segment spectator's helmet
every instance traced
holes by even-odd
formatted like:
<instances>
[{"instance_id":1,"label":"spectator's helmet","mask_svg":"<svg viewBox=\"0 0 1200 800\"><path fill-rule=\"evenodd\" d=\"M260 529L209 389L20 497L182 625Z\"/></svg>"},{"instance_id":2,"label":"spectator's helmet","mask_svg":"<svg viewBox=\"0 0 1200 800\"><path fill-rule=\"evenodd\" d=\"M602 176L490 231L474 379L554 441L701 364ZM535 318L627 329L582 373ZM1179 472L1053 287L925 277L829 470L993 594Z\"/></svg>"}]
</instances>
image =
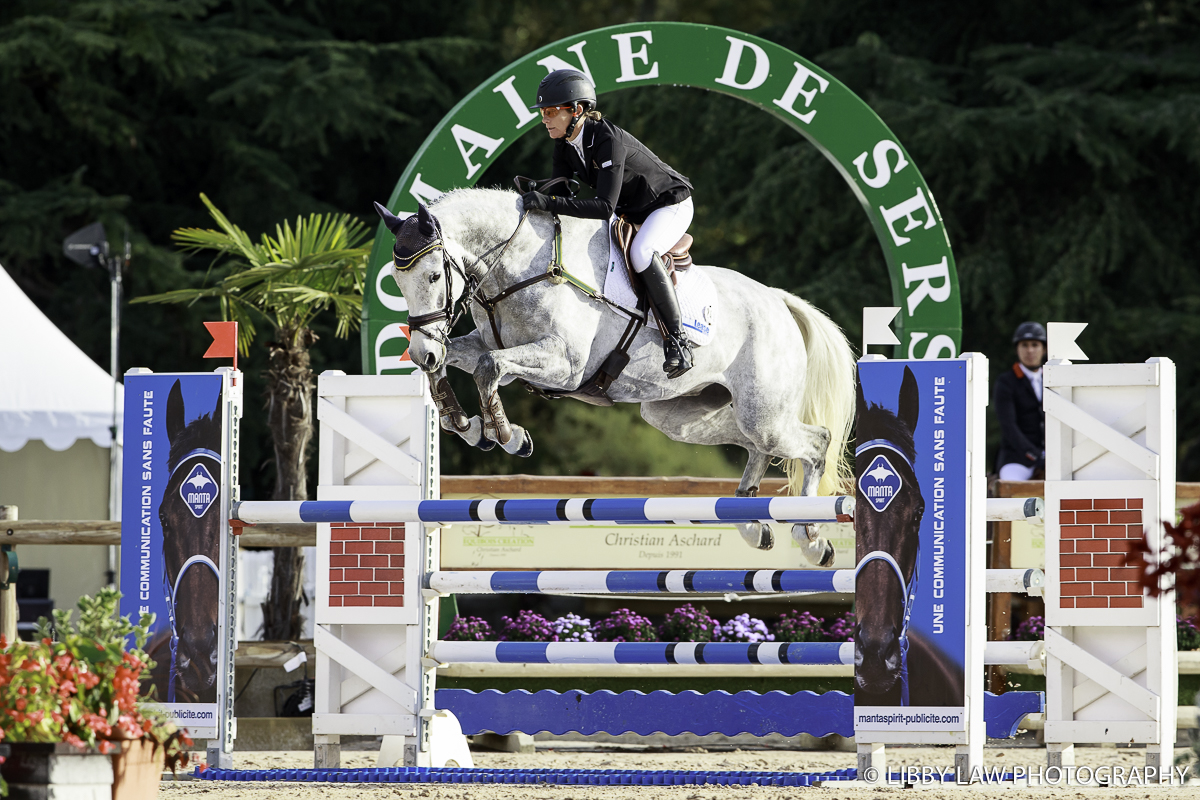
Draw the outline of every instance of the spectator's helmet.
<instances>
[{"instance_id":1,"label":"spectator's helmet","mask_svg":"<svg viewBox=\"0 0 1200 800\"><path fill-rule=\"evenodd\" d=\"M1022 341L1029 340L1035 340L1045 344L1047 343L1047 335L1045 327L1037 322L1031 321L1027 321L1020 324L1016 329L1013 335L1012 344L1015 345Z\"/></svg>"},{"instance_id":2,"label":"spectator's helmet","mask_svg":"<svg viewBox=\"0 0 1200 800\"><path fill-rule=\"evenodd\" d=\"M584 105L586 111L595 108L597 100L595 86L582 71L571 69L559 69L550 73L540 82L537 92L536 103L530 106L531 109L539 109L553 106L573 106L578 103Z\"/></svg>"}]
</instances>

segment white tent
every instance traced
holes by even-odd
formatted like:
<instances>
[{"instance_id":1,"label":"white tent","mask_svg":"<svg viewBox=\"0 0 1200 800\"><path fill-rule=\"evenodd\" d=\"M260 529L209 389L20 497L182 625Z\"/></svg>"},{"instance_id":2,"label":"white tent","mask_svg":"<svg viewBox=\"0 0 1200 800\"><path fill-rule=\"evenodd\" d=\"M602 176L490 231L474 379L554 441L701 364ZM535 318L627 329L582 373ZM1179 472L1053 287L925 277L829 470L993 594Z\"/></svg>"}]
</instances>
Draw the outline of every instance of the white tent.
<instances>
[{"instance_id":1,"label":"white tent","mask_svg":"<svg viewBox=\"0 0 1200 800\"><path fill-rule=\"evenodd\" d=\"M0 385L0 504L16 505L20 520L96 520L110 518L110 454L114 383L107 371L94 362L37 308L0 266ZM104 546L78 545L22 545L17 548L22 569L50 569L50 594L59 608L72 608L81 594L93 594L106 584L111 552ZM118 405L123 404L122 387L118 386ZM118 464L121 436L118 428Z\"/></svg>"},{"instance_id":2,"label":"white tent","mask_svg":"<svg viewBox=\"0 0 1200 800\"><path fill-rule=\"evenodd\" d=\"M113 382L109 374L92 360L48 319L21 290L4 269L0 266L0 369L5 377L0 382L0 449L9 452L20 450L30 440L41 440L50 450L61 451L68 449L79 439L89 439L102 449L110 447L113 412Z\"/></svg>"}]
</instances>

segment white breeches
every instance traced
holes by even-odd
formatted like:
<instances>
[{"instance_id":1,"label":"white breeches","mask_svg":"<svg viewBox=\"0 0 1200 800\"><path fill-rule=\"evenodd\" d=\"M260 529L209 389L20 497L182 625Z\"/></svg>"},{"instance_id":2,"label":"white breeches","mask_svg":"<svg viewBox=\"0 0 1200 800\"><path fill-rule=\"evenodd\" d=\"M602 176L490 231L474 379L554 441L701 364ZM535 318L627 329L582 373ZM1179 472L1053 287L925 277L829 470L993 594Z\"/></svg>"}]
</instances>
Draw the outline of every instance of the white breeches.
<instances>
[{"instance_id":1,"label":"white breeches","mask_svg":"<svg viewBox=\"0 0 1200 800\"><path fill-rule=\"evenodd\" d=\"M1034 472L1034 467L1025 465L1020 463L1009 463L1001 466L999 473L999 479L1003 481L1026 481L1030 480Z\"/></svg>"},{"instance_id":2,"label":"white breeches","mask_svg":"<svg viewBox=\"0 0 1200 800\"><path fill-rule=\"evenodd\" d=\"M654 253L664 253L674 246L688 229L693 218L694 210L692 198L688 197L680 203L657 209L649 214L636 235L630 247L631 260L635 271L640 273L647 269Z\"/></svg>"}]
</instances>

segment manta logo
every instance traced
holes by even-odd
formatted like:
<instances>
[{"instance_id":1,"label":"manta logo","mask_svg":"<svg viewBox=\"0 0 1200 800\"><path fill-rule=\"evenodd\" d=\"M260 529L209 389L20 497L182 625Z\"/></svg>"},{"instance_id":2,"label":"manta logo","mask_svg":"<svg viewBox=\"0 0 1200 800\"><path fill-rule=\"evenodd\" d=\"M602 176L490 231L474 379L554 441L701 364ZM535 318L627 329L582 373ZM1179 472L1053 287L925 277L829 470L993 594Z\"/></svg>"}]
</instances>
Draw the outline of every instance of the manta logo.
<instances>
[{"instance_id":1,"label":"manta logo","mask_svg":"<svg viewBox=\"0 0 1200 800\"><path fill-rule=\"evenodd\" d=\"M859 488L863 495L874 510L878 512L883 512L897 496L902 486L902 481L897 471L883 454L876 456L862 476L859 481Z\"/></svg>"},{"instance_id":2,"label":"manta logo","mask_svg":"<svg viewBox=\"0 0 1200 800\"><path fill-rule=\"evenodd\" d=\"M188 474L180 487L180 494L191 512L197 518L202 517L217 500L219 493L219 486L203 463L197 463Z\"/></svg>"}]
</instances>

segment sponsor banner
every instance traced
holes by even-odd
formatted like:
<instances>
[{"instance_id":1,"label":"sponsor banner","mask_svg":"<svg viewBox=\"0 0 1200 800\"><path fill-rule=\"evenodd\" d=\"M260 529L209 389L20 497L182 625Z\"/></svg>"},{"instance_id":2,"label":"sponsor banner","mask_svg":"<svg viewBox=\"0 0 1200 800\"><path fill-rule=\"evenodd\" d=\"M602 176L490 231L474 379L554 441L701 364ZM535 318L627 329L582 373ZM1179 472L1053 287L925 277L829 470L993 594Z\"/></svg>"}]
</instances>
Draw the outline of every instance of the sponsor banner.
<instances>
[{"instance_id":1,"label":"sponsor banner","mask_svg":"<svg viewBox=\"0 0 1200 800\"><path fill-rule=\"evenodd\" d=\"M863 730L965 730L966 657L968 465L966 415L967 377L964 360L860 362L856 441L856 557L858 562L855 703L856 722L864 720Z\"/></svg>"},{"instance_id":2,"label":"sponsor banner","mask_svg":"<svg viewBox=\"0 0 1200 800\"><path fill-rule=\"evenodd\" d=\"M216 728L217 722L218 707L216 703L204 703L200 704L190 703L175 703L165 706L165 710L172 715L179 726L193 732L202 729Z\"/></svg>"},{"instance_id":3,"label":"sponsor banner","mask_svg":"<svg viewBox=\"0 0 1200 800\"><path fill-rule=\"evenodd\" d=\"M120 613L136 621L145 612L155 615L146 649L156 665L149 677L154 699L190 730L216 729L218 692L224 681L218 680L222 584L223 497L221 480L225 458L224 380L221 374L134 374L126 374L124 418L127 433L123 473L121 584L123 591Z\"/></svg>"},{"instance_id":4,"label":"sponsor banner","mask_svg":"<svg viewBox=\"0 0 1200 800\"><path fill-rule=\"evenodd\" d=\"M966 730L965 709L950 710L939 706L909 706L905 707L877 707L871 708L855 707L855 731L921 730L932 731L959 731Z\"/></svg>"},{"instance_id":5,"label":"sponsor banner","mask_svg":"<svg viewBox=\"0 0 1200 800\"><path fill-rule=\"evenodd\" d=\"M803 569L808 565L790 534L791 524L774 524L775 547L765 551L749 548L734 526L631 526L577 525L568 526L456 525L441 530L441 556L443 569ZM852 524L824 524L820 530L835 546L834 568L847 569L855 565Z\"/></svg>"}]
</instances>

